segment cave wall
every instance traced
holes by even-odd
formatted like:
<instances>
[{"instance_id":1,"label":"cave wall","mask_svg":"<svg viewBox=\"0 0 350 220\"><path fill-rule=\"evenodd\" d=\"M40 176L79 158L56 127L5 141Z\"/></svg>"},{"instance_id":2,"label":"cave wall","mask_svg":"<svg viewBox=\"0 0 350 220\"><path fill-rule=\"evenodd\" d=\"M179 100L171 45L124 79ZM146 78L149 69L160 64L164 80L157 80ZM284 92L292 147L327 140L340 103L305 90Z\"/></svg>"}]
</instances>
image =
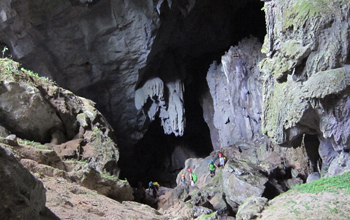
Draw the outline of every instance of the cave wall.
<instances>
[{"instance_id":1,"label":"cave wall","mask_svg":"<svg viewBox=\"0 0 350 220\"><path fill-rule=\"evenodd\" d=\"M138 78L138 70L145 66L147 57L155 36L155 31L159 25L159 19L153 1L114 0L90 1L67 0L51 1L44 0L36 1L7 0L1 2L0 37L0 42L9 47L12 58L21 63L24 67L56 81L59 85L77 94L94 100L97 104L97 108L101 110L116 131L120 145L130 145L142 137L142 131L145 118L134 106L134 87Z\"/></svg>"},{"instance_id":2,"label":"cave wall","mask_svg":"<svg viewBox=\"0 0 350 220\"><path fill-rule=\"evenodd\" d=\"M212 136L212 141L214 149L218 149L236 144L240 142L252 142L257 141L261 142L264 138L261 132L261 114L262 110L261 95L262 82L259 79L262 75L256 64L264 57L261 52L261 44L257 38L251 38L240 41L238 45L229 49L222 57L220 65L215 62L209 68L206 79L208 84L209 90L211 96L206 96L203 100L203 108L206 109L204 118L210 127Z\"/></svg>"},{"instance_id":3,"label":"cave wall","mask_svg":"<svg viewBox=\"0 0 350 220\"><path fill-rule=\"evenodd\" d=\"M286 146L291 146L299 144L300 136L305 134L318 136L319 142L318 152L323 162L323 167L326 171L335 158L339 157L339 153L343 151L343 156L348 158L349 144L349 75L349 45L350 39L349 30L349 6L347 1L309 1L305 0L291 1L275 1L265 1L265 8L267 28L267 33L262 50L267 57L260 62L260 67L263 74L263 95L262 130L278 144ZM332 170L332 174L337 173Z\"/></svg>"}]
</instances>

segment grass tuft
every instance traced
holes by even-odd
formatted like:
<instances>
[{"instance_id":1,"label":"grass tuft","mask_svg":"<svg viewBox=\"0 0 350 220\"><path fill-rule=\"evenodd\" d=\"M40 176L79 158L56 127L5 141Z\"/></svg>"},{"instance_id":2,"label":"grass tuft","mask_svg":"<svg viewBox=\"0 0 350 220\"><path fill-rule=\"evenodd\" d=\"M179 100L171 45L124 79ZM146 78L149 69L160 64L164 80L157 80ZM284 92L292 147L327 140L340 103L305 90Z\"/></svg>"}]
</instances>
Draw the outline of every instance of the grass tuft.
<instances>
[{"instance_id":1,"label":"grass tuft","mask_svg":"<svg viewBox=\"0 0 350 220\"><path fill-rule=\"evenodd\" d=\"M350 193L350 172L349 172L344 173L344 174L326 178L322 178L309 183L295 186L293 189L303 193L316 193L324 191L335 193L339 192L339 190L345 190L345 193Z\"/></svg>"}]
</instances>

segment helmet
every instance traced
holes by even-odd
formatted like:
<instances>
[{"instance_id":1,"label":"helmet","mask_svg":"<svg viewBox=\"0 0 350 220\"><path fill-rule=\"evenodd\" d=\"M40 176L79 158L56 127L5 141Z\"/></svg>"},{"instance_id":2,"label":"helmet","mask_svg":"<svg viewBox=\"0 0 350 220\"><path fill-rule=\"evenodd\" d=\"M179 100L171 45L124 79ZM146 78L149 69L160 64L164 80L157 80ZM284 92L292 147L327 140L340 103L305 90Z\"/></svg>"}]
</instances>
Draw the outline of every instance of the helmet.
<instances>
[{"instance_id":1,"label":"helmet","mask_svg":"<svg viewBox=\"0 0 350 220\"><path fill-rule=\"evenodd\" d=\"M220 156L222 156L222 153L217 154Z\"/></svg>"},{"instance_id":2,"label":"helmet","mask_svg":"<svg viewBox=\"0 0 350 220\"><path fill-rule=\"evenodd\" d=\"M188 168L188 172L192 172L192 169L190 168Z\"/></svg>"},{"instance_id":3,"label":"helmet","mask_svg":"<svg viewBox=\"0 0 350 220\"><path fill-rule=\"evenodd\" d=\"M151 182L153 181L149 182L149 186L150 186L154 183Z\"/></svg>"},{"instance_id":4,"label":"helmet","mask_svg":"<svg viewBox=\"0 0 350 220\"><path fill-rule=\"evenodd\" d=\"M182 174L181 177L185 177L185 174Z\"/></svg>"},{"instance_id":5,"label":"helmet","mask_svg":"<svg viewBox=\"0 0 350 220\"><path fill-rule=\"evenodd\" d=\"M213 160L210 160L210 163L213 164Z\"/></svg>"}]
</instances>

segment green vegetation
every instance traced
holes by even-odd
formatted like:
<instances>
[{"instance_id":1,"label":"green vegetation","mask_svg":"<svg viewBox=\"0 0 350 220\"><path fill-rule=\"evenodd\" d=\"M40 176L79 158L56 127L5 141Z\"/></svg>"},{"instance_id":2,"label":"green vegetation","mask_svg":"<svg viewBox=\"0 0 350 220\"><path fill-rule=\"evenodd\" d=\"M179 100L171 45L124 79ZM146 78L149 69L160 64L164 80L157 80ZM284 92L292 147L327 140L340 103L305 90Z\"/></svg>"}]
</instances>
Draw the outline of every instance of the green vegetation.
<instances>
[{"instance_id":1,"label":"green vegetation","mask_svg":"<svg viewBox=\"0 0 350 220\"><path fill-rule=\"evenodd\" d=\"M188 208L192 209L193 208L193 204L189 203L187 203L185 204L189 207Z\"/></svg>"},{"instance_id":2,"label":"green vegetation","mask_svg":"<svg viewBox=\"0 0 350 220\"><path fill-rule=\"evenodd\" d=\"M291 211L296 215L299 215L301 213L297 210L295 209Z\"/></svg>"},{"instance_id":3,"label":"green vegetation","mask_svg":"<svg viewBox=\"0 0 350 220\"><path fill-rule=\"evenodd\" d=\"M69 159L61 159L65 162L69 162L83 164L88 164L88 161L87 160L83 160Z\"/></svg>"},{"instance_id":4,"label":"green vegetation","mask_svg":"<svg viewBox=\"0 0 350 220\"><path fill-rule=\"evenodd\" d=\"M305 206L306 210L310 210L310 208L308 204L303 205Z\"/></svg>"},{"instance_id":5,"label":"green vegetation","mask_svg":"<svg viewBox=\"0 0 350 220\"><path fill-rule=\"evenodd\" d=\"M341 190L345 190L345 193L350 193L350 172L349 172L344 173L344 174L326 178L322 178L318 180L316 180L310 183L295 186L292 190L296 190L303 193L316 193L325 191L329 192L338 193L340 189Z\"/></svg>"},{"instance_id":6,"label":"green vegetation","mask_svg":"<svg viewBox=\"0 0 350 220\"><path fill-rule=\"evenodd\" d=\"M216 169L215 175L216 176L212 177L212 183L214 187L221 186L222 178L222 169Z\"/></svg>"},{"instance_id":7,"label":"green vegetation","mask_svg":"<svg viewBox=\"0 0 350 220\"><path fill-rule=\"evenodd\" d=\"M286 29L292 26L296 29L299 27L303 27L307 20L311 19L315 19L316 22L322 14L330 14L334 12L330 6L329 2L325 0L295 0L291 9L289 10L285 10L285 15L283 16L287 19L285 19L284 28Z\"/></svg>"},{"instance_id":8,"label":"green vegetation","mask_svg":"<svg viewBox=\"0 0 350 220\"><path fill-rule=\"evenodd\" d=\"M336 208L332 208L327 205L324 206L332 212L330 213L338 213L339 212L337 208L335 207Z\"/></svg>"},{"instance_id":9,"label":"green vegetation","mask_svg":"<svg viewBox=\"0 0 350 220\"><path fill-rule=\"evenodd\" d=\"M212 212L212 213L205 215L203 215L202 219L208 219L208 218L213 216L213 214L214 216L216 212Z\"/></svg>"},{"instance_id":10,"label":"green vegetation","mask_svg":"<svg viewBox=\"0 0 350 220\"><path fill-rule=\"evenodd\" d=\"M5 46L2 51L2 58L4 58L4 55L5 53L8 49L9 48Z\"/></svg>"},{"instance_id":11,"label":"green vegetation","mask_svg":"<svg viewBox=\"0 0 350 220\"><path fill-rule=\"evenodd\" d=\"M37 78L41 78L40 77L37 73L32 72L34 71L28 70L27 70L22 67L21 70L21 71L25 72L30 76Z\"/></svg>"},{"instance_id":12,"label":"green vegetation","mask_svg":"<svg viewBox=\"0 0 350 220\"><path fill-rule=\"evenodd\" d=\"M23 67L19 69L20 65L19 63L12 60L8 58L0 58L0 81L6 80L19 81L24 81L32 84L43 83L53 83L49 78L45 77L40 77L39 74L32 72L34 71L24 69ZM2 52L5 53L4 49Z\"/></svg>"},{"instance_id":13,"label":"green vegetation","mask_svg":"<svg viewBox=\"0 0 350 220\"><path fill-rule=\"evenodd\" d=\"M103 179L112 180L118 180L120 179L116 176L114 176L104 173L100 173L100 175Z\"/></svg>"},{"instance_id":14,"label":"green vegetation","mask_svg":"<svg viewBox=\"0 0 350 220\"><path fill-rule=\"evenodd\" d=\"M18 143L22 145L25 145L35 147L36 149L47 150L51 150L53 149L49 146L45 145L43 145L40 143L33 141L26 140L18 138Z\"/></svg>"}]
</instances>

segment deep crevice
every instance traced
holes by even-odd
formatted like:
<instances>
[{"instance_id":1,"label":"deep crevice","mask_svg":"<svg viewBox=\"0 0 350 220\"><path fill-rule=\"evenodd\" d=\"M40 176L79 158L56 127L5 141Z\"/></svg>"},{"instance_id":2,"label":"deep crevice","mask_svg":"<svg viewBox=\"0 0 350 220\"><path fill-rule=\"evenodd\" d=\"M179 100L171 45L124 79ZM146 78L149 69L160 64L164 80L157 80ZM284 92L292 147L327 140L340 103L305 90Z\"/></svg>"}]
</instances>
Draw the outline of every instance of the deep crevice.
<instances>
[{"instance_id":1,"label":"deep crevice","mask_svg":"<svg viewBox=\"0 0 350 220\"><path fill-rule=\"evenodd\" d=\"M304 138L305 149L309 158L311 164L311 168L312 168L314 172L318 172L318 168L317 166L319 161L321 157L320 157L318 149L319 149L320 142L317 136L315 135L310 135L306 134Z\"/></svg>"}]
</instances>

